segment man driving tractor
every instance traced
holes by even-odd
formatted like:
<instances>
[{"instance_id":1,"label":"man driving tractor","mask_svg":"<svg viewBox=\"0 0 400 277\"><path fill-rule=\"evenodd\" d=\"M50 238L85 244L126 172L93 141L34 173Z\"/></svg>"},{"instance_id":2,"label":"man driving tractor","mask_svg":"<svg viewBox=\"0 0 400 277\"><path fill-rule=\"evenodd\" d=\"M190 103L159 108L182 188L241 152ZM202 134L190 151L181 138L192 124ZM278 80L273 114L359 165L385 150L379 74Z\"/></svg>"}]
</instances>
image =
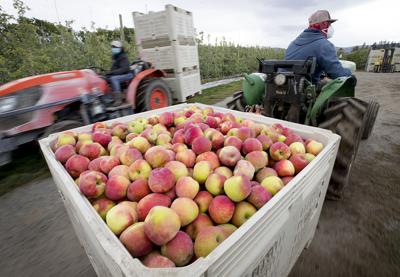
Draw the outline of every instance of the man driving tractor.
<instances>
[{"instance_id":1,"label":"man driving tractor","mask_svg":"<svg viewBox=\"0 0 400 277\"><path fill-rule=\"evenodd\" d=\"M121 42L119 41L114 41L111 43L112 57L112 64L110 72L107 75L111 84L113 97L115 101L114 100L113 106L120 106L123 101L123 96L121 88L121 82L130 81L134 76L130 69L130 64L127 55Z\"/></svg>"},{"instance_id":2,"label":"man driving tractor","mask_svg":"<svg viewBox=\"0 0 400 277\"><path fill-rule=\"evenodd\" d=\"M332 23L338 19L331 19L329 12L325 10L318 10L309 17L309 27L302 32L295 40L290 43L285 53L285 60L305 60L310 57L316 57L316 66L314 74L312 76L312 81L315 85L320 83L320 77L324 72L330 79L335 79L339 77L349 76L353 75L349 69L343 67L339 61L337 56L335 47L328 39L332 37L333 33Z\"/></svg>"}]
</instances>

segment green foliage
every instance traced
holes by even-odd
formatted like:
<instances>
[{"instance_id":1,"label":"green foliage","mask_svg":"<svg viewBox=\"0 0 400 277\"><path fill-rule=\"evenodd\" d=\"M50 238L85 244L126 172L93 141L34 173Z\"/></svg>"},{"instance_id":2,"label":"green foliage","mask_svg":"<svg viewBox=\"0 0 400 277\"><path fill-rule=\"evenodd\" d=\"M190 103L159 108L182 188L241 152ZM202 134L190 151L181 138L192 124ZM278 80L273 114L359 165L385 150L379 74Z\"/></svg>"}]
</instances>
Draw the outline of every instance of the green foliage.
<instances>
[{"instance_id":1,"label":"green foliage","mask_svg":"<svg viewBox=\"0 0 400 277\"><path fill-rule=\"evenodd\" d=\"M368 47L363 47L365 48L361 48L353 49L351 53L345 54L343 55L343 59L346 60L352 61L356 63L357 70L363 70L365 69L368 58L369 52L370 52L370 48Z\"/></svg>"}]
</instances>

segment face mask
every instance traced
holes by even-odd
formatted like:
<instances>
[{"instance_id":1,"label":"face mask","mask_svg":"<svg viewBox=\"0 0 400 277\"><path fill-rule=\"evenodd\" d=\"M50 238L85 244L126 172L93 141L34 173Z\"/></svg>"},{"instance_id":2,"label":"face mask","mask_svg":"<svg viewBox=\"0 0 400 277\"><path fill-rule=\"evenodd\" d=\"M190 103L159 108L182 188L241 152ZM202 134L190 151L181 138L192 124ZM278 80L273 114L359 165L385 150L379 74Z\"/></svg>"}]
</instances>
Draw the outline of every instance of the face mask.
<instances>
[{"instance_id":1,"label":"face mask","mask_svg":"<svg viewBox=\"0 0 400 277\"><path fill-rule=\"evenodd\" d=\"M334 33L334 29L333 26L330 26L326 29L321 30L324 31L322 32L326 34L327 38L328 39L332 37Z\"/></svg>"},{"instance_id":2,"label":"face mask","mask_svg":"<svg viewBox=\"0 0 400 277\"><path fill-rule=\"evenodd\" d=\"M111 48L113 56L114 55L119 54L121 52L121 48L117 48L113 47L114 48Z\"/></svg>"}]
</instances>

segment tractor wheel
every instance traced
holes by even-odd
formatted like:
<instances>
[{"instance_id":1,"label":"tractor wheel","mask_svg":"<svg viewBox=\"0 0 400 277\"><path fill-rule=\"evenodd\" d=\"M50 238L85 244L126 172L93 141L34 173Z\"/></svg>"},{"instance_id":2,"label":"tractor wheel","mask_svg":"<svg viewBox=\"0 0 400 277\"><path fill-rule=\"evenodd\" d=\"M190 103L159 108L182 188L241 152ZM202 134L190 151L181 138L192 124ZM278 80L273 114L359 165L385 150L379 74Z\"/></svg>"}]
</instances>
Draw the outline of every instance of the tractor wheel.
<instances>
[{"instance_id":1,"label":"tractor wheel","mask_svg":"<svg viewBox=\"0 0 400 277\"><path fill-rule=\"evenodd\" d=\"M373 127L375 123L379 108L379 103L375 101L369 101L368 104L368 106L366 114L366 122L364 130L362 135L362 139L368 139L372 131Z\"/></svg>"},{"instance_id":2,"label":"tractor wheel","mask_svg":"<svg viewBox=\"0 0 400 277\"><path fill-rule=\"evenodd\" d=\"M245 111L246 104L244 100L243 93L241 90L240 92L236 92L233 96L233 99L227 103L227 108L229 109L241 111Z\"/></svg>"},{"instance_id":3,"label":"tractor wheel","mask_svg":"<svg viewBox=\"0 0 400 277\"><path fill-rule=\"evenodd\" d=\"M135 111L136 113L157 109L167 107L172 105L172 97L171 92L166 83L162 79L158 78L152 78L154 79L143 80L140 84L137 90L136 99L136 106Z\"/></svg>"},{"instance_id":4,"label":"tractor wheel","mask_svg":"<svg viewBox=\"0 0 400 277\"><path fill-rule=\"evenodd\" d=\"M358 148L364 128L365 122L365 115L367 110L365 102L355 98L339 98L339 99L331 101L330 105L323 113L324 121L317 127L328 129L341 136L340 144L333 170L328 190L327 197L329 199L337 200L342 197L344 189L348 184L352 166L356 156Z\"/></svg>"},{"instance_id":5,"label":"tractor wheel","mask_svg":"<svg viewBox=\"0 0 400 277\"><path fill-rule=\"evenodd\" d=\"M45 138L49 136L51 134L67 130L72 129L83 126L83 123L79 121L71 120L63 120L65 121L60 121L46 128L44 132L41 136L40 138Z\"/></svg>"}]
</instances>

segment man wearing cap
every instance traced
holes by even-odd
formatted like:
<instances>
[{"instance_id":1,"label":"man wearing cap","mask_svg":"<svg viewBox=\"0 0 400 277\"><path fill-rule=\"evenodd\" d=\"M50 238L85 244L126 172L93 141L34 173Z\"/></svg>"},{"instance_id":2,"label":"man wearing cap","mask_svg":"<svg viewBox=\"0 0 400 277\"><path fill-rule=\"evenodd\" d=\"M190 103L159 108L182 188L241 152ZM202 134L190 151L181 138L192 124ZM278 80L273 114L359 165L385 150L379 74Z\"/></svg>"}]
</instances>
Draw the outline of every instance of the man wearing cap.
<instances>
[{"instance_id":1,"label":"man wearing cap","mask_svg":"<svg viewBox=\"0 0 400 277\"><path fill-rule=\"evenodd\" d=\"M336 19L331 19L329 12L325 10L319 10L310 16L309 21L309 27L302 32L295 40L290 43L285 53L285 60L305 60L311 56L316 58L317 65L314 73L312 77L313 84L320 84L320 76L324 73L330 78L334 79L338 77L351 76L352 74L349 69L343 68L337 57L335 46L328 40L333 34L333 30L332 23L336 21Z\"/></svg>"},{"instance_id":2,"label":"man wearing cap","mask_svg":"<svg viewBox=\"0 0 400 277\"><path fill-rule=\"evenodd\" d=\"M121 42L119 41L114 41L111 43L112 59L112 64L110 72L107 74L109 78L113 91L112 93L115 100L113 104L114 106L118 106L122 104L123 96L121 92L121 82L129 81L133 78L133 74L130 71L130 66L128 58L126 53Z\"/></svg>"}]
</instances>

